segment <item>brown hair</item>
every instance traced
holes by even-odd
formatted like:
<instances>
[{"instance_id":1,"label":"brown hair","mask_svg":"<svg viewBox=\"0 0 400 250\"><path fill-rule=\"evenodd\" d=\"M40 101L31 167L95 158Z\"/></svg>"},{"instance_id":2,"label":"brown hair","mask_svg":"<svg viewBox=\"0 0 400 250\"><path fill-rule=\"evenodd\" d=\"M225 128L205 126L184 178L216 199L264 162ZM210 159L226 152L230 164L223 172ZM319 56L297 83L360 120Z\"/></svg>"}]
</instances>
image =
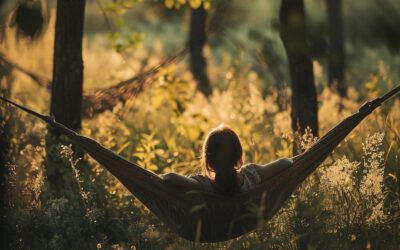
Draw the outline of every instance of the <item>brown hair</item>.
<instances>
[{"instance_id":1,"label":"brown hair","mask_svg":"<svg viewBox=\"0 0 400 250\"><path fill-rule=\"evenodd\" d=\"M209 133L203 145L202 154L202 173L212 179L214 172L215 174L214 183L215 183L217 190L224 194L232 195L236 190L238 185L237 182L237 171L241 166L243 162L242 159L242 147L239 138L233 130L224 125L220 125Z\"/></svg>"}]
</instances>

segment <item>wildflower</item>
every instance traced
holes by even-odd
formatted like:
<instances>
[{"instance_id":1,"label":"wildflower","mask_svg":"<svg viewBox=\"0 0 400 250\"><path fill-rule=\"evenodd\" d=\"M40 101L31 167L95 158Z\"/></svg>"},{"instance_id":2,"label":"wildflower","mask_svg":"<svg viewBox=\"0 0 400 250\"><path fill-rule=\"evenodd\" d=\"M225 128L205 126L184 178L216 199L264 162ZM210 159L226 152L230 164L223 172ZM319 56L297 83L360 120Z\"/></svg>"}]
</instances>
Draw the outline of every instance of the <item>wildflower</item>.
<instances>
[{"instance_id":1,"label":"wildflower","mask_svg":"<svg viewBox=\"0 0 400 250\"><path fill-rule=\"evenodd\" d=\"M328 192L331 192L340 188L346 188L350 190L355 186L355 181L354 172L359 168L360 163L356 161L350 161L346 156L342 156L344 157L335 161L332 165L327 167L326 170L322 171L321 179L321 183L325 183L321 188Z\"/></svg>"}]
</instances>

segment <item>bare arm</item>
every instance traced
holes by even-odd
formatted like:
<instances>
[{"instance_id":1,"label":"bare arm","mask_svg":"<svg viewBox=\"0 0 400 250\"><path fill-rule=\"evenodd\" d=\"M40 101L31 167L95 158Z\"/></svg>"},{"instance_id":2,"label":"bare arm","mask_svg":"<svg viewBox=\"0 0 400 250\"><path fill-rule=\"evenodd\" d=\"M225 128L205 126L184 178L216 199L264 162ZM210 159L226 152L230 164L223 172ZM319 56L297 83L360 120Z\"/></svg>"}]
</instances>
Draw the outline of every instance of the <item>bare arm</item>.
<instances>
[{"instance_id":1,"label":"bare arm","mask_svg":"<svg viewBox=\"0 0 400 250\"><path fill-rule=\"evenodd\" d=\"M261 182L262 182L271 178L285 170L291 167L293 162L292 159L288 158L281 158L270 163L263 165L256 165L257 172L259 173L261 178Z\"/></svg>"},{"instance_id":2,"label":"bare arm","mask_svg":"<svg viewBox=\"0 0 400 250\"><path fill-rule=\"evenodd\" d=\"M196 189L202 189L202 188L201 184L197 181L195 179L183 176L176 173L166 173L168 174L161 175L161 178L170 183L176 186L186 187Z\"/></svg>"}]
</instances>

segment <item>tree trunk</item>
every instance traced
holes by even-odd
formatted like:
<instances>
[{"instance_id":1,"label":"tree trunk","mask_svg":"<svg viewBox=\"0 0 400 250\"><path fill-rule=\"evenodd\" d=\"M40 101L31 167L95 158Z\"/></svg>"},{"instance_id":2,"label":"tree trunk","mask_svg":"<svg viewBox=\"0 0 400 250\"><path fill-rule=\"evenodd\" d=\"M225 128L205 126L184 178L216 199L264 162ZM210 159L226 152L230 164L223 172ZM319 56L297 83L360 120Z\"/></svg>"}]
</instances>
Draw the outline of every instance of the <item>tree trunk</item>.
<instances>
[{"instance_id":1,"label":"tree trunk","mask_svg":"<svg viewBox=\"0 0 400 250\"><path fill-rule=\"evenodd\" d=\"M190 54L190 65L193 76L197 82L197 87L204 95L209 96L212 92L207 74L206 73L206 60L203 55L203 48L206 42L206 10L201 6L196 9L191 9L191 15L189 36L188 43Z\"/></svg>"},{"instance_id":2,"label":"tree trunk","mask_svg":"<svg viewBox=\"0 0 400 250\"><path fill-rule=\"evenodd\" d=\"M81 111L83 88L83 70L82 47L85 0L59 0L57 3L57 12L56 17L53 68L53 77L51 93L51 104L50 111L55 120L76 131L81 130ZM60 157L61 145L68 145L72 143L67 140L56 131L50 128L46 140L46 146L47 156L45 161L47 182L46 183L47 188L42 197L45 201L50 196L68 196L72 194L76 191L72 168L67 160Z\"/></svg>"},{"instance_id":3,"label":"tree trunk","mask_svg":"<svg viewBox=\"0 0 400 250\"><path fill-rule=\"evenodd\" d=\"M292 126L293 131L303 134L308 126L311 128L314 135L318 135L318 124L317 111L318 107L314 82L313 67L306 35L305 18L304 4L302 0L282 0L280 11L280 35L282 40L288 57L292 92L292 108L291 112Z\"/></svg>"},{"instance_id":4,"label":"tree trunk","mask_svg":"<svg viewBox=\"0 0 400 250\"><path fill-rule=\"evenodd\" d=\"M59 0L57 3L57 10L55 34L54 53L53 75L51 99L51 113L57 121L63 124L69 128L78 131L81 127L81 110L83 87L83 71L82 44L84 17L85 0Z\"/></svg>"},{"instance_id":5,"label":"tree trunk","mask_svg":"<svg viewBox=\"0 0 400 250\"><path fill-rule=\"evenodd\" d=\"M292 97L292 103L291 116L292 122L291 126L294 133L299 132L303 134L307 127L311 128L313 135L318 135L317 100L314 82L313 67L306 35L304 2L301 0L282 0L280 11L280 35L284 45L288 58L291 81ZM296 222L294 230L298 238L297 242L298 249L308 249L310 238L309 230L302 223ZM299 218L303 218L301 206L296 208ZM293 148L293 153L297 154L299 149L296 142Z\"/></svg>"},{"instance_id":6,"label":"tree trunk","mask_svg":"<svg viewBox=\"0 0 400 250\"><path fill-rule=\"evenodd\" d=\"M345 58L344 47L343 28L342 5L342 0L327 0L328 19L329 31L329 43L328 66L328 76L329 84L330 88L338 92L342 97L346 95L346 87L344 84L344 76Z\"/></svg>"},{"instance_id":7,"label":"tree trunk","mask_svg":"<svg viewBox=\"0 0 400 250\"><path fill-rule=\"evenodd\" d=\"M6 111L7 106L6 108L3 104L0 108L0 249L7 249L12 246L10 244L12 237L10 234L10 230L9 225L7 218L8 207L7 196L7 181L8 171L7 167L9 150L9 121L8 123L9 118ZM8 97L10 90L10 81L9 77L11 73L11 69L4 63L0 63L0 92L1 96Z\"/></svg>"}]
</instances>

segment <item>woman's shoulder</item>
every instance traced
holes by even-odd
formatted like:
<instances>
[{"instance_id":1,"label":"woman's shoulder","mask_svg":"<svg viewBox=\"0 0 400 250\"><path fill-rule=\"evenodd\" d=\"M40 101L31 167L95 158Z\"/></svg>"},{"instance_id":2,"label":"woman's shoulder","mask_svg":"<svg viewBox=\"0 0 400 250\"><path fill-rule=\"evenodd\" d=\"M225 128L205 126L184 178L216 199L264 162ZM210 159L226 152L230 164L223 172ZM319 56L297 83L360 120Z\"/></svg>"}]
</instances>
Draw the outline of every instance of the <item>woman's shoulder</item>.
<instances>
[{"instance_id":1,"label":"woman's shoulder","mask_svg":"<svg viewBox=\"0 0 400 250\"><path fill-rule=\"evenodd\" d=\"M212 182L208 177L201 174L193 174L189 176L189 177L194 179L200 183L203 189L210 192L214 192L214 188Z\"/></svg>"},{"instance_id":2,"label":"woman's shoulder","mask_svg":"<svg viewBox=\"0 0 400 250\"><path fill-rule=\"evenodd\" d=\"M201 174L191 174L187 176L190 178L192 178L202 183L202 182L206 182L210 179L209 178Z\"/></svg>"},{"instance_id":3,"label":"woman's shoulder","mask_svg":"<svg viewBox=\"0 0 400 250\"><path fill-rule=\"evenodd\" d=\"M248 163L244 165L240 168L240 172L243 174L244 173L248 173L248 172L252 173L253 172L257 172L257 169L261 167L261 165L253 163Z\"/></svg>"},{"instance_id":4,"label":"woman's shoulder","mask_svg":"<svg viewBox=\"0 0 400 250\"><path fill-rule=\"evenodd\" d=\"M258 185L261 183L261 177L257 169L257 168L261 167L258 164L250 163L247 164L242 166L240 170L240 172L243 178L243 181L241 187L241 191L245 191L249 190Z\"/></svg>"},{"instance_id":5,"label":"woman's shoulder","mask_svg":"<svg viewBox=\"0 0 400 250\"><path fill-rule=\"evenodd\" d=\"M240 174L242 175L243 181L240 187L240 191L242 192L247 191L260 184L261 182L261 177L257 169L260 168L260 165L252 163L250 163L243 165L240 169ZM204 191L205 190L211 192L215 192L215 187L214 189L213 181L206 176L199 174L193 174L189 176L189 177L194 179L200 183Z\"/></svg>"}]
</instances>

